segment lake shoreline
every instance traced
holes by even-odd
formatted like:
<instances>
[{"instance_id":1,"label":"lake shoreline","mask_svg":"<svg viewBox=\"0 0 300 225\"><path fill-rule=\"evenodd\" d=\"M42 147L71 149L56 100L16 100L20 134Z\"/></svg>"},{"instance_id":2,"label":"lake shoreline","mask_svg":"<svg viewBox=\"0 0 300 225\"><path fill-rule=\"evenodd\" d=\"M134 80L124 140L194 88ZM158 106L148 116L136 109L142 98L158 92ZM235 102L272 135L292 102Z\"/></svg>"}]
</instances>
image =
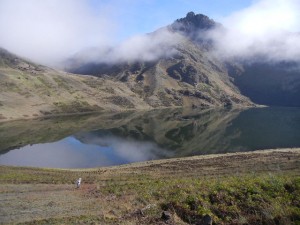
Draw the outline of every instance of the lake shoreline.
<instances>
[{"instance_id":1,"label":"lake shoreline","mask_svg":"<svg viewBox=\"0 0 300 225\"><path fill-rule=\"evenodd\" d=\"M21 121L45 119L60 117L75 116L86 115L99 114L110 113L114 113L135 112L144 112L157 110L174 109L184 109L195 110L195 108L190 108L178 106L175 106L171 107L161 107L146 109L148 108L142 109L127 109L109 110L89 111L84 112L64 113L51 114L43 115L29 116L25 117L23 116L19 118L14 118L2 117L1 110L0 111L0 123L10 122L15 121ZM241 109L262 108L267 108L271 106L255 104L254 106L233 106L229 108L234 109ZM213 107L200 107L196 108L197 110L218 109L227 108L224 106L225 107L219 106L215 106Z\"/></svg>"},{"instance_id":2,"label":"lake shoreline","mask_svg":"<svg viewBox=\"0 0 300 225\"><path fill-rule=\"evenodd\" d=\"M269 154L278 153L283 153L281 154L290 153L300 153L300 148L280 148L276 149L270 149L260 150L241 152L234 152L215 154L195 155L197 156L180 157L164 159L148 160L149 161L135 162L126 164L110 166L106 166L89 168L58 168L42 167L22 166L0 165L0 169L2 167L14 168L17 169L22 168L26 168L36 170L47 170L68 171L83 171L83 172L87 171L110 170L115 170L130 169L134 168L136 169L146 167L150 165L175 164L178 162L183 162L187 161L189 162L213 159L224 158L228 158L238 156L241 158L246 158L249 156L261 156Z\"/></svg>"},{"instance_id":3,"label":"lake shoreline","mask_svg":"<svg viewBox=\"0 0 300 225\"><path fill-rule=\"evenodd\" d=\"M243 152L226 153L216 154L209 154L193 156L177 158L164 159L152 160L142 162L138 162L116 166L104 167L102 168L115 170L126 168L136 168L148 166L149 164L154 165L166 164L171 163L175 163L180 161L182 162L187 161L191 162L196 161L213 159L227 157L238 156L247 158L248 156L259 155L269 154L276 153L287 153L291 152L300 154L300 148L281 148L277 149L273 149L259 150ZM99 168L88 168L86 169L81 169L84 170L96 170ZM79 170L77 169L68 169L71 170Z\"/></svg>"}]
</instances>

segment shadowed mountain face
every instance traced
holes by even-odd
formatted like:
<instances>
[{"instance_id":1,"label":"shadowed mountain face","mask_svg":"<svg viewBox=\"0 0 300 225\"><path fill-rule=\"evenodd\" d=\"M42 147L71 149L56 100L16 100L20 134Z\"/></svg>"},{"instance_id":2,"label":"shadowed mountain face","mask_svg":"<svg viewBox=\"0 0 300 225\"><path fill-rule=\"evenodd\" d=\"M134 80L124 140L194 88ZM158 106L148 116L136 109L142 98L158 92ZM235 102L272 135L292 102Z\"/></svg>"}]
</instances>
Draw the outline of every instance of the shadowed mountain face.
<instances>
[{"instance_id":1,"label":"shadowed mountain face","mask_svg":"<svg viewBox=\"0 0 300 225\"><path fill-rule=\"evenodd\" d=\"M243 95L248 96L254 103L272 106L285 106L300 107L300 63L292 62L266 63L260 62L255 62L257 63L247 64L245 63L243 67L236 71L231 74L234 78L234 83L240 90Z\"/></svg>"}]
</instances>

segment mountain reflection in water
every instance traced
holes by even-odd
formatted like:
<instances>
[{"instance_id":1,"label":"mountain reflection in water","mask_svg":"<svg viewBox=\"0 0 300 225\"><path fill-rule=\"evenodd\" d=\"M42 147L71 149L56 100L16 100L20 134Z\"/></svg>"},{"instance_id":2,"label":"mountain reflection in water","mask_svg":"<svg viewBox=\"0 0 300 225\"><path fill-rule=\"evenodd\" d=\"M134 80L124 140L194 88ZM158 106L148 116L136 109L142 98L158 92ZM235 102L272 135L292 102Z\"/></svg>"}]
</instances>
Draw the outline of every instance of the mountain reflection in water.
<instances>
[{"instance_id":1,"label":"mountain reflection in water","mask_svg":"<svg viewBox=\"0 0 300 225\"><path fill-rule=\"evenodd\" d=\"M145 112L104 113L95 115L57 117L38 120L5 122L0 124L0 165L17 165L47 167L78 168L117 165L140 161L205 154L245 151L273 148L300 147L300 108L257 108L244 110L219 108L221 109L190 110L184 109L174 109L156 110Z\"/></svg>"}]
</instances>

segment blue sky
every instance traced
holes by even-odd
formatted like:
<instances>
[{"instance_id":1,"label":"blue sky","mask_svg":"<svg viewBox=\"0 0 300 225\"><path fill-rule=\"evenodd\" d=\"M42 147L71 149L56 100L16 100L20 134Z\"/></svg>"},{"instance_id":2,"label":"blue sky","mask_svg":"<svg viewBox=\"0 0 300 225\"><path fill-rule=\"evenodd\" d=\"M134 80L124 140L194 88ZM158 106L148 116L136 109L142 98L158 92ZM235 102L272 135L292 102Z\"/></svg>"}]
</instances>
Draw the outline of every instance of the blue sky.
<instances>
[{"instance_id":1,"label":"blue sky","mask_svg":"<svg viewBox=\"0 0 300 225\"><path fill-rule=\"evenodd\" d=\"M115 7L115 11L113 11L112 16L117 18L119 22L118 34L120 40L124 39L136 34L141 34L150 32L156 29L171 23L176 19L184 17L188 12L193 11L197 14L199 13L204 14L217 21L219 21L223 18L235 12L250 6L253 0L121 0L89 0L89 4L95 13L101 13L103 9L110 8L111 4Z\"/></svg>"}]
</instances>

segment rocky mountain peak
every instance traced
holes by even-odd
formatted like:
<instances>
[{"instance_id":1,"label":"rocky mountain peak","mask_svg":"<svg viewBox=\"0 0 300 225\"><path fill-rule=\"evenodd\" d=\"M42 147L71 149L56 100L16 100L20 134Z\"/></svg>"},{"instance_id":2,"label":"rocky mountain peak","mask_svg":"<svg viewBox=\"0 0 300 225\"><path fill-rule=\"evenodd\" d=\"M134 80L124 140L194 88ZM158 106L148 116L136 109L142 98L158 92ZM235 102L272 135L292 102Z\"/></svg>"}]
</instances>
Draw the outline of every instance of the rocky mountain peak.
<instances>
[{"instance_id":1,"label":"rocky mountain peak","mask_svg":"<svg viewBox=\"0 0 300 225\"><path fill-rule=\"evenodd\" d=\"M195 14L194 12L190 12L188 13L187 13L186 17L178 19L171 25L171 29L174 31L178 31L183 33L186 35L190 36L194 36L195 32L208 30L213 28L218 25L215 21L206 16L202 14Z\"/></svg>"}]
</instances>

